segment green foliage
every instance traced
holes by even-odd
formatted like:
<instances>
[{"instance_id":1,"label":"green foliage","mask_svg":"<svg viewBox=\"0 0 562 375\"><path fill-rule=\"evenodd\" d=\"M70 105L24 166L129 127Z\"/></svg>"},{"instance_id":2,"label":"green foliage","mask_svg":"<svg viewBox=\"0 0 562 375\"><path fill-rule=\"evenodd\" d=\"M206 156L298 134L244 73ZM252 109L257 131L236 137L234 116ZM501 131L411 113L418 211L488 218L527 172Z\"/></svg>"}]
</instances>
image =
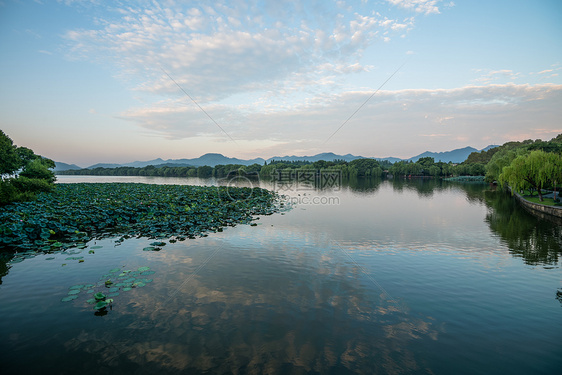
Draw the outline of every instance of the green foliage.
<instances>
[{"instance_id":1,"label":"green foliage","mask_svg":"<svg viewBox=\"0 0 562 375\"><path fill-rule=\"evenodd\" d=\"M470 164L478 163L484 165L488 163L496 152L500 151L500 147L495 147L486 151L476 152L471 153L463 163Z\"/></svg>"},{"instance_id":2,"label":"green foliage","mask_svg":"<svg viewBox=\"0 0 562 375\"><path fill-rule=\"evenodd\" d=\"M499 177L505 167L510 165L517 157L529 154L532 151L540 150L549 153L562 154L562 133L549 141L535 140L537 141L527 140L520 142L508 142L501 146L488 151L496 150L490 160L486 165L486 181L490 182L499 181Z\"/></svg>"},{"instance_id":3,"label":"green foliage","mask_svg":"<svg viewBox=\"0 0 562 375\"><path fill-rule=\"evenodd\" d=\"M47 184L51 183L52 184L55 180L55 176L53 172L48 168L54 168L54 163L52 160L41 157L37 157L26 163L23 169L19 174L21 177L25 177L29 179L44 180Z\"/></svg>"},{"instance_id":4,"label":"green foliage","mask_svg":"<svg viewBox=\"0 0 562 375\"><path fill-rule=\"evenodd\" d=\"M354 176L361 177L381 177L382 173L382 169L378 161L370 158L363 159L356 159L348 163L349 169L349 173Z\"/></svg>"},{"instance_id":5,"label":"green foliage","mask_svg":"<svg viewBox=\"0 0 562 375\"><path fill-rule=\"evenodd\" d=\"M111 184L57 184L52 193L39 193L35 201L11 204L0 208L0 248L41 249L66 248L87 241L93 237L114 236L118 234L125 236L141 236L153 238L168 238L173 236L194 237L209 231L217 231L226 226L233 226L237 223L249 223L255 214L271 214L277 210L275 193L260 188L210 187L175 185L158 185L109 183Z\"/></svg>"},{"instance_id":6,"label":"green foliage","mask_svg":"<svg viewBox=\"0 0 562 375\"><path fill-rule=\"evenodd\" d=\"M21 166L21 160L17 152L17 148L13 145L13 141L0 129L0 174L4 179L4 175L13 175Z\"/></svg>"},{"instance_id":7,"label":"green foliage","mask_svg":"<svg viewBox=\"0 0 562 375\"><path fill-rule=\"evenodd\" d=\"M502 172L499 177L500 184L506 184L516 191L524 189L532 188L538 191L540 201L543 201L541 190L548 186L553 186L555 182L562 181L562 157L560 154L550 153L540 150L536 150L529 153L518 156L507 166L503 168Z\"/></svg>"},{"instance_id":8,"label":"green foliage","mask_svg":"<svg viewBox=\"0 0 562 375\"><path fill-rule=\"evenodd\" d=\"M55 164L52 160L42 157L33 153L31 149L24 147L16 147L13 143L11 139L0 130L0 173L2 176L0 183L0 205L4 205L13 202L20 202L35 199L35 193L49 191L54 187L55 175L49 168L54 168Z\"/></svg>"}]
</instances>

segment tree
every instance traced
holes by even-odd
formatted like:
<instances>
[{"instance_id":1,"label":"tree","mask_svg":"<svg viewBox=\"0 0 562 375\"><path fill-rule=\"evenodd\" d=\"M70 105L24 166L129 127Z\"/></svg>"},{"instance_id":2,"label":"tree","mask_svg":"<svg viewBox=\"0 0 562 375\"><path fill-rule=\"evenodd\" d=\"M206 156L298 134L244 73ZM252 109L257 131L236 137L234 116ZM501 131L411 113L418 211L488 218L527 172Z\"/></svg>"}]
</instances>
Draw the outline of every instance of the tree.
<instances>
[{"instance_id":1,"label":"tree","mask_svg":"<svg viewBox=\"0 0 562 375\"><path fill-rule=\"evenodd\" d=\"M4 132L0 130L0 173L2 177L0 184L0 204L8 204L15 201L22 201L34 199L37 192L49 191L54 187L55 175L50 169L55 167L55 163L51 160L37 155L29 148L15 146L12 141Z\"/></svg>"},{"instance_id":2,"label":"tree","mask_svg":"<svg viewBox=\"0 0 562 375\"><path fill-rule=\"evenodd\" d=\"M509 166L504 167L499 177L500 183L506 183L517 191L526 188L532 188L538 191L540 201L543 201L541 189L554 183L562 181L562 156L559 154L545 152L541 150L537 150L525 155L518 156L514 159Z\"/></svg>"},{"instance_id":3,"label":"tree","mask_svg":"<svg viewBox=\"0 0 562 375\"><path fill-rule=\"evenodd\" d=\"M0 174L4 180L4 175L13 175L21 166L21 160L17 152L17 148L13 144L12 139L7 136L1 129L0 132Z\"/></svg>"},{"instance_id":4,"label":"tree","mask_svg":"<svg viewBox=\"0 0 562 375\"><path fill-rule=\"evenodd\" d=\"M48 183L52 183L56 180L54 173L48 168L54 168L55 164L52 160L35 155L35 159L30 159L25 165L23 169L19 174L19 176L28 178L29 179L37 179L44 180Z\"/></svg>"}]
</instances>

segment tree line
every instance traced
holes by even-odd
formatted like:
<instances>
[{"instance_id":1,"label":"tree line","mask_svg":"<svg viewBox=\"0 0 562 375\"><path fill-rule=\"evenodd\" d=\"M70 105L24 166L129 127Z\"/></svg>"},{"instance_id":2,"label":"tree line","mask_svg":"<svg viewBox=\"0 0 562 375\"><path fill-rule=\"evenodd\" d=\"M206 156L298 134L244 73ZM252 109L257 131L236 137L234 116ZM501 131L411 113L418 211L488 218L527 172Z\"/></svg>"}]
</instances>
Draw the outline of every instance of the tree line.
<instances>
[{"instance_id":1,"label":"tree line","mask_svg":"<svg viewBox=\"0 0 562 375\"><path fill-rule=\"evenodd\" d=\"M0 205L8 204L12 202L25 201L34 199L37 193L51 191L54 187L55 175L51 169L55 167L54 161L36 154L29 148L14 145L12 139L1 130L0 131Z\"/></svg>"}]
</instances>

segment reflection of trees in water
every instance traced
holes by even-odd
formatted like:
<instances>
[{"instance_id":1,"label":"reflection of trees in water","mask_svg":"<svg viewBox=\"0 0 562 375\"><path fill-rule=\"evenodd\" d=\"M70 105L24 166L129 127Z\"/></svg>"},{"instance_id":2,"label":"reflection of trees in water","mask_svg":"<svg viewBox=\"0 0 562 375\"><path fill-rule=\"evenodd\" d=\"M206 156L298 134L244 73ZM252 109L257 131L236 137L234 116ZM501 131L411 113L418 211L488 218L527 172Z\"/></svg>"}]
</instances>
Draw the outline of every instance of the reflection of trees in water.
<instances>
[{"instance_id":1,"label":"reflection of trees in water","mask_svg":"<svg viewBox=\"0 0 562 375\"><path fill-rule=\"evenodd\" d=\"M6 253L7 254L0 253L0 286L2 283L2 278L8 274L9 268L7 264L9 260L13 257Z\"/></svg>"},{"instance_id":2,"label":"reflection of trees in water","mask_svg":"<svg viewBox=\"0 0 562 375\"><path fill-rule=\"evenodd\" d=\"M436 191L440 191L448 189L448 185L440 179L426 178L415 178L409 179L399 178L395 178L391 180L391 182L394 190L399 192L408 191L413 191L417 193L420 198L429 198L433 196Z\"/></svg>"},{"instance_id":3,"label":"reflection of trees in water","mask_svg":"<svg viewBox=\"0 0 562 375\"><path fill-rule=\"evenodd\" d=\"M396 304L363 285L364 280L361 271L332 257L297 273L291 266L282 262L250 258L225 261L221 266L211 265L195 278L167 305L155 304L154 295L168 295L165 289L146 297L147 301L137 300L135 311L131 311L129 327L120 331L102 331L84 333L66 342L65 348L72 353L71 358L80 358L80 368L86 369L111 364L117 369L123 366L155 373L245 373L249 374L276 373L290 374L305 373L408 373L425 370L421 354L412 350L412 341L435 340L438 334L432 324L400 310ZM245 276L239 279L236 273L226 272L226 268L237 268L253 262L259 262L239 271ZM267 271L274 268L279 269L273 275ZM263 271L255 273L256 266Z\"/></svg>"},{"instance_id":4,"label":"reflection of trees in water","mask_svg":"<svg viewBox=\"0 0 562 375\"><path fill-rule=\"evenodd\" d=\"M379 190L380 187L383 180L379 178L364 178L350 177L352 178L343 179L342 184L343 187L349 187L352 192L356 193L360 193L367 194L374 193Z\"/></svg>"},{"instance_id":5,"label":"reflection of trees in water","mask_svg":"<svg viewBox=\"0 0 562 375\"><path fill-rule=\"evenodd\" d=\"M489 211L485 219L493 232L497 234L508 247L513 255L522 257L527 265L554 265L558 263L558 259L562 251L562 227L548 221L539 219L525 211L508 193L487 191L485 197Z\"/></svg>"}]
</instances>

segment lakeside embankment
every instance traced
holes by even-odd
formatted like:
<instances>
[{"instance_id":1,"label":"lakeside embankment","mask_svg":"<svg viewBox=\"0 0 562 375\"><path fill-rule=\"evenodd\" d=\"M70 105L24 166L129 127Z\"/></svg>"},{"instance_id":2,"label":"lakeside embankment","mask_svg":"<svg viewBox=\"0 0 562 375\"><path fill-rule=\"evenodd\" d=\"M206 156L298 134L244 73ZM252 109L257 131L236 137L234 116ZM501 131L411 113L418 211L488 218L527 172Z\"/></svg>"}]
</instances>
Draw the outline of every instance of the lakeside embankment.
<instances>
[{"instance_id":1,"label":"lakeside embankment","mask_svg":"<svg viewBox=\"0 0 562 375\"><path fill-rule=\"evenodd\" d=\"M562 206L552 206L531 202L527 200L519 194L514 192L513 194L518 202L529 212L537 216L542 219L552 220L553 221L562 226Z\"/></svg>"}]
</instances>

